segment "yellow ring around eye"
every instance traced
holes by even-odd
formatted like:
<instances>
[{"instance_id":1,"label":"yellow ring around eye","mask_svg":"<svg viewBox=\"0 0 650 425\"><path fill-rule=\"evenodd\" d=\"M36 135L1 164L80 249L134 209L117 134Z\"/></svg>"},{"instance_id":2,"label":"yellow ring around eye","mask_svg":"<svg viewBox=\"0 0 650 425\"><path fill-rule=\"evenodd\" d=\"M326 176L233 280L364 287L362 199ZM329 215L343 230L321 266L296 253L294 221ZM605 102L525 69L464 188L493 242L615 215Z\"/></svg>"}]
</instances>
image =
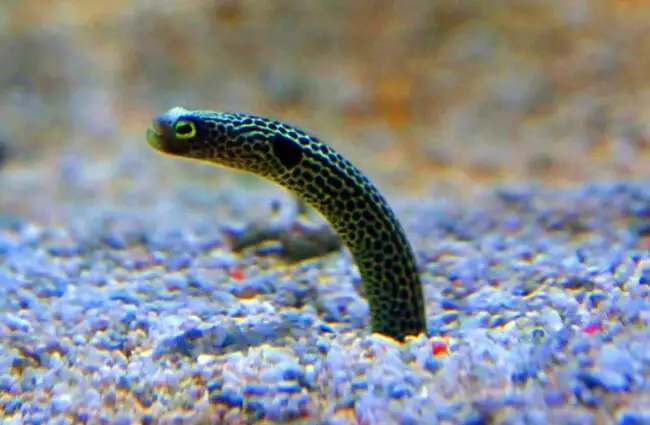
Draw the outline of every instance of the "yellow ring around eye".
<instances>
[{"instance_id":1,"label":"yellow ring around eye","mask_svg":"<svg viewBox=\"0 0 650 425\"><path fill-rule=\"evenodd\" d=\"M174 125L175 136L179 139L187 139L191 138L195 136L197 131L195 123L191 121L187 120L178 120Z\"/></svg>"}]
</instances>

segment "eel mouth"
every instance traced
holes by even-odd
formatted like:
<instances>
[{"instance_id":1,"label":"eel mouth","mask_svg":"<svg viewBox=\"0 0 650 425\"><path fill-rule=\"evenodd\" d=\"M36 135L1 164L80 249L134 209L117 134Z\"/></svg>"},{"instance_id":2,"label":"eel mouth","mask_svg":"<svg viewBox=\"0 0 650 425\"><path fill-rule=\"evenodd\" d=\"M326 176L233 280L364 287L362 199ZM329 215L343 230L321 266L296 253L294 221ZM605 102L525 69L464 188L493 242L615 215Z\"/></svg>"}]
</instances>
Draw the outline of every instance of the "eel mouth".
<instances>
[{"instance_id":1,"label":"eel mouth","mask_svg":"<svg viewBox=\"0 0 650 425\"><path fill-rule=\"evenodd\" d=\"M190 148L190 143L186 140L179 140L175 135L173 128L174 123L182 116L189 112L185 109L180 107L175 107L155 117L146 132L146 139L147 143L151 148L164 153L178 155L184 155L188 153Z\"/></svg>"},{"instance_id":2,"label":"eel mouth","mask_svg":"<svg viewBox=\"0 0 650 425\"><path fill-rule=\"evenodd\" d=\"M147 130L146 135L146 140L148 145L155 150L166 154L178 156L186 156L190 149L190 143L186 140L180 140L174 136L169 129L169 127L164 119L158 117Z\"/></svg>"},{"instance_id":3,"label":"eel mouth","mask_svg":"<svg viewBox=\"0 0 650 425\"><path fill-rule=\"evenodd\" d=\"M148 128L146 134L146 140L149 145L153 148L157 150L164 150L164 145L163 141L164 135L157 129L155 125Z\"/></svg>"}]
</instances>

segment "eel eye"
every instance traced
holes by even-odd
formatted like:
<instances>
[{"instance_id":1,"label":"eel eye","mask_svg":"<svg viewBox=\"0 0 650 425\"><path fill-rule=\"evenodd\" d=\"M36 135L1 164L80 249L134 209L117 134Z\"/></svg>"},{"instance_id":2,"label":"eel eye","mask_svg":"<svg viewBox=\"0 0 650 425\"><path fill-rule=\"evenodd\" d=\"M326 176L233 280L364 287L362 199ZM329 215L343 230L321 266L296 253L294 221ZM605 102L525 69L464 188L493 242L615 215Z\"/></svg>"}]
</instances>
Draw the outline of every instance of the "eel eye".
<instances>
[{"instance_id":1,"label":"eel eye","mask_svg":"<svg viewBox=\"0 0 650 425\"><path fill-rule=\"evenodd\" d=\"M185 120L179 120L174 124L174 128L175 134L178 139L188 139L194 137L196 134L196 128L195 124L191 121Z\"/></svg>"}]
</instances>

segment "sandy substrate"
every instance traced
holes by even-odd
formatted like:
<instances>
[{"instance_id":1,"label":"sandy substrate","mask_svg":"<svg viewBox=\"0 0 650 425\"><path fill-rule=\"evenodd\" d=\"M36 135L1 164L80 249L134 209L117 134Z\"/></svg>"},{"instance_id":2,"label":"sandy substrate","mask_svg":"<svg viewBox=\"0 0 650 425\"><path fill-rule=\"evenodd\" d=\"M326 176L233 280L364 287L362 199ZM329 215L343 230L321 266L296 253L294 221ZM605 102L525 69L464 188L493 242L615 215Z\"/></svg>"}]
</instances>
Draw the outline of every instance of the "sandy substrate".
<instances>
[{"instance_id":1,"label":"sandy substrate","mask_svg":"<svg viewBox=\"0 0 650 425\"><path fill-rule=\"evenodd\" d=\"M82 161L80 156L61 157L40 168L13 164L4 169L1 197L5 208L0 221L0 404L4 424L140 424L275 423L362 424L569 424L642 424L650 422L649 363L650 259L647 250L650 221L650 192L644 182L595 182L564 189L522 184L485 189L469 202L439 198L433 191L417 198L396 191L387 194L405 226L419 258L427 301L429 336L416 337L403 346L367 332L367 303L357 294L358 274L346 250L292 266L254 252L232 253L223 232L262 217L275 198L289 205L288 195L261 182L241 182L241 177L207 172L202 179L172 179L168 159L161 168L141 166L152 158L138 149L108 162Z\"/></svg>"}]
</instances>

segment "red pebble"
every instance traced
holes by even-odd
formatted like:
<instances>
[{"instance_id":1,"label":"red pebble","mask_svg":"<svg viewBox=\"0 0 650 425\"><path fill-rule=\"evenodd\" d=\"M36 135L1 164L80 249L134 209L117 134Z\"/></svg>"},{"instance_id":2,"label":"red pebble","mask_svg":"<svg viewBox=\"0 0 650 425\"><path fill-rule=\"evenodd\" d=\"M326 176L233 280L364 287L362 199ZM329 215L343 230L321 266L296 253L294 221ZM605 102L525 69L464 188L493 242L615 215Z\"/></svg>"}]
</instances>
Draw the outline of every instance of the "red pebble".
<instances>
[{"instance_id":1,"label":"red pebble","mask_svg":"<svg viewBox=\"0 0 650 425\"><path fill-rule=\"evenodd\" d=\"M582 331L587 334L594 334L594 333L602 331L602 326L600 322L594 322L596 323L591 323L583 327Z\"/></svg>"},{"instance_id":2,"label":"red pebble","mask_svg":"<svg viewBox=\"0 0 650 425\"><path fill-rule=\"evenodd\" d=\"M237 268L230 270L230 274L233 279L239 281L243 280L244 276L244 274L242 270L238 268Z\"/></svg>"},{"instance_id":3,"label":"red pebble","mask_svg":"<svg viewBox=\"0 0 650 425\"><path fill-rule=\"evenodd\" d=\"M432 353L435 357L439 357L448 354L448 345L446 342L442 341L434 341L432 344Z\"/></svg>"}]
</instances>

